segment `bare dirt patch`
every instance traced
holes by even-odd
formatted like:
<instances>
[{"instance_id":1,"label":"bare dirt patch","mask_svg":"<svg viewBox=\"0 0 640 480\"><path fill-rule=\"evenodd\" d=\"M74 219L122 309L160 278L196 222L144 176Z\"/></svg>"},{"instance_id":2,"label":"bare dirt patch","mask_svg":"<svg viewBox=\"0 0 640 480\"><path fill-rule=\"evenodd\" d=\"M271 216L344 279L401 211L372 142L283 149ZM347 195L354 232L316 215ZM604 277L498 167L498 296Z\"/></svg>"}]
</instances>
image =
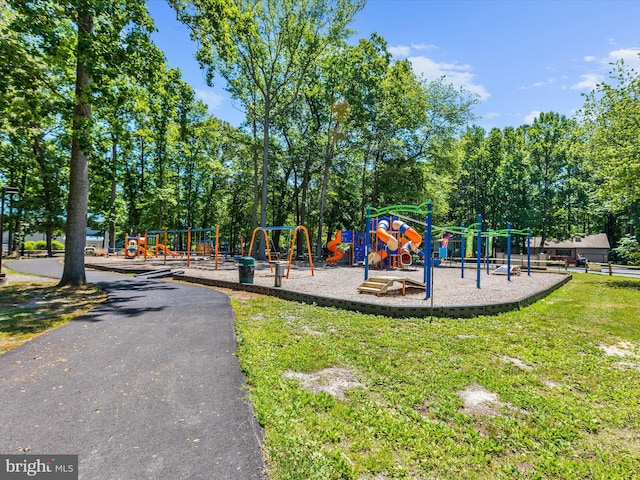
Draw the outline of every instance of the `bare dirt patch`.
<instances>
[{"instance_id":1,"label":"bare dirt patch","mask_svg":"<svg viewBox=\"0 0 640 480\"><path fill-rule=\"evenodd\" d=\"M307 325L300 327L300 331L307 334L319 336L324 335L324 333L319 331L314 330L308 326Z\"/></svg>"},{"instance_id":2,"label":"bare dirt patch","mask_svg":"<svg viewBox=\"0 0 640 480\"><path fill-rule=\"evenodd\" d=\"M633 343L621 341L616 344L612 345L606 345L602 344L597 346L608 356L625 357L633 357L638 358L640 357L636 352L637 347Z\"/></svg>"},{"instance_id":3,"label":"bare dirt patch","mask_svg":"<svg viewBox=\"0 0 640 480\"><path fill-rule=\"evenodd\" d=\"M531 372L533 369L533 367L525 363L519 359L505 355L501 358L503 362L510 363L515 365L521 369L526 372Z\"/></svg>"},{"instance_id":4,"label":"bare dirt patch","mask_svg":"<svg viewBox=\"0 0 640 480\"><path fill-rule=\"evenodd\" d=\"M301 387L314 393L323 392L327 393L339 399L344 399L346 390L352 388L365 386L358 381L350 370L338 368L328 368L317 372L308 374L288 371L283 374L283 378L291 379L297 381Z\"/></svg>"},{"instance_id":5,"label":"bare dirt patch","mask_svg":"<svg viewBox=\"0 0 640 480\"><path fill-rule=\"evenodd\" d=\"M496 416L500 414L500 410L508 404L499 401L497 394L477 384L473 384L464 390L457 392L464 404L463 412L470 415L477 415Z\"/></svg>"}]
</instances>

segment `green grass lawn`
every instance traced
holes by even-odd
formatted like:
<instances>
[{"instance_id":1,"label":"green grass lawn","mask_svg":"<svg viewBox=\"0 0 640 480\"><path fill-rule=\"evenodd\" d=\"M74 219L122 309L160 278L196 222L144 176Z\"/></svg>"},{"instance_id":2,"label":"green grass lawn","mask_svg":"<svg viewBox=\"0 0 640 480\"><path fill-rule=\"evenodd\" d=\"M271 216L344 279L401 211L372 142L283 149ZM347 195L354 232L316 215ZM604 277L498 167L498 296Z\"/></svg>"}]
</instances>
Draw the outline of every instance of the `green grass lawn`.
<instances>
[{"instance_id":1,"label":"green grass lawn","mask_svg":"<svg viewBox=\"0 0 640 480\"><path fill-rule=\"evenodd\" d=\"M0 287L0 355L47 331L60 326L78 316L84 314L106 299L106 294L95 286L89 285L76 288L68 287L58 288L53 280L49 282L35 281L12 282L8 285Z\"/></svg>"},{"instance_id":2,"label":"green grass lawn","mask_svg":"<svg viewBox=\"0 0 640 480\"><path fill-rule=\"evenodd\" d=\"M476 479L496 478L627 479L640 477L640 281L614 277L579 274L565 286L529 308L499 316L470 319L394 319L287 302L268 297L234 298L240 361L247 374L256 415L263 428L270 479ZM313 393L283 374L289 372L310 373L336 367L350 372L361 385L347 390L343 400L324 392ZM459 393L470 388L496 394L495 401L475 407L466 405ZM614 347L615 357L604 352L603 346Z\"/></svg>"}]
</instances>

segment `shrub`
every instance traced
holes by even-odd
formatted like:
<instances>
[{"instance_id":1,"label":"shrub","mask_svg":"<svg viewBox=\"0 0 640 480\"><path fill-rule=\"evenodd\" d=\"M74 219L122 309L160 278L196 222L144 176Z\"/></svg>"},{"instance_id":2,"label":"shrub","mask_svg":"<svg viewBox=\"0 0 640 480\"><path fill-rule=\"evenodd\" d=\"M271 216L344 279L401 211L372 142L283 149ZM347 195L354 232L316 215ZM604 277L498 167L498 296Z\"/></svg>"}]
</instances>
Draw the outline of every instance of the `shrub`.
<instances>
[{"instance_id":1,"label":"shrub","mask_svg":"<svg viewBox=\"0 0 640 480\"><path fill-rule=\"evenodd\" d=\"M26 241L24 244L24 250L46 250L46 240L40 240L38 241ZM64 246L61 242L53 240L52 243L52 250L64 250Z\"/></svg>"},{"instance_id":2,"label":"shrub","mask_svg":"<svg viewBox=\"0 0 640 480\"><path fill-rule=\"evenodd\" d=\"M28 241L24 242L24 249L27 250L35 250L36 248L36 242L34 241Z\"/></svg>"}]
</instances>

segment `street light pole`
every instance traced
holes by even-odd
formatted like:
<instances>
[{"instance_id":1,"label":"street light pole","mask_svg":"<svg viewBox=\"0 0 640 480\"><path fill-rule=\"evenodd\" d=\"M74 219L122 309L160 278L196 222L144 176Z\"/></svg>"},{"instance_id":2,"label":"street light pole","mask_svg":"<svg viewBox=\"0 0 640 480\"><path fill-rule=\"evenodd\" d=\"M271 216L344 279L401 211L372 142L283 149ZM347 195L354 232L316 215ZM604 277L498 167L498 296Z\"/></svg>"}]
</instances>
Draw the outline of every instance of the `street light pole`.
<instances>
[{"instance_id":1,"label":"street light pole","mask_svg":"<svg viewBox=\"0 0 640 480\"><path fill-rule=\"evenodd\" d=\"M4 232L3 228L4 226L4 205L5 195L7 194L11 195L19 193L18 188L5 186L1 188L0 213L0 278L4 278L5 275L2 272L2 258L4 254L3 240Z\"/></svg>"}]
</instances>

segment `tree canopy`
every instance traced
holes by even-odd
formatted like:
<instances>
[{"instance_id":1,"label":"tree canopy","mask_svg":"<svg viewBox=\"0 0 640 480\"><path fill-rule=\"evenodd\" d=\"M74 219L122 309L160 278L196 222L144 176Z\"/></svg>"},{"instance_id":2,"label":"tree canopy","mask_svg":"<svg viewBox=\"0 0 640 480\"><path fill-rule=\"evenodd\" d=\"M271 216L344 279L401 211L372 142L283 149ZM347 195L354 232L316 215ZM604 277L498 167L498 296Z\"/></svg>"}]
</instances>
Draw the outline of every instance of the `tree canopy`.
<instances>
[{"instance_id":1,"label":"tree canopy","mask_svg":"<svg viewBox=\"0 0 640 480\"><path fill-rule=\"evenodd\" d=\"M426 79L416 74L410 62L393 58L383 37L357 38L348 26L363 6L362 0L176 0L171 3L199 46L196 55L211 84L218 74L247 113L245 122L236 128L213 116L149 37L154 25L142 0L78 0L73 2L0 0L0 185L18 186L21 195L12 197L5 224L14 251L26 233L45 232L50 255L52 238L66 231L65 284L85 282L83 252L88 227L104 233L109 247L125 236L150 229L219 228L231 253L239 250L241 236L247 239L256 225L306 225L315 240L317 257L337 229L363 230L366 205L418 204L432 198L438 224L470 224L480 212L489 228L503 228L508 221L516 228L531 228L533 235L559 239L581 234L606 232L613 246L622 245L619 258L633 263L637 236L640 166L640 76L622 62L613 66L610 82L601 84L585 98L584 108L573 119L552 111L543 113L532 123L487 131L475 124L476 96L452 86L446 78Z\"/></svg>"}]
</instances>

